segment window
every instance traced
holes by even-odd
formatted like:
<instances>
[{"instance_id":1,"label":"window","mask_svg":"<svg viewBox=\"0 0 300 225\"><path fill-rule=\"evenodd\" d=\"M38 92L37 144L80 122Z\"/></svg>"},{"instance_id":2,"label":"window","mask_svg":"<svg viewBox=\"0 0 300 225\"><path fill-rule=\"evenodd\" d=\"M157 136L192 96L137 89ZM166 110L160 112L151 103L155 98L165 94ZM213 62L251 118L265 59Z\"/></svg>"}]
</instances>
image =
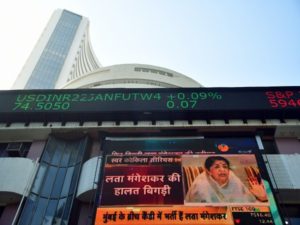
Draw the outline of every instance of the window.
<instances>
[{"instance_id":1,"label":"window","mask_svg":"<svg viewBox=\"0 0 300 225\"><path fill-rule=\"evenodd\" d=\"M10 142L8 143L0 143L0 157L26 157L30 148L31 144L30 142Z\"/></svg>"},{"instance_id":2,"label":"window","mask_svg":"<svg viewBox=\"0 0 300 225\"><path fill-rule=\"evenodd\" d=\"M76 34L77 29L81 21L82 17L66 11L63 12L56 26L49 39L47 44L34 69L25 87L26 89L47 88L54 88L57 79L62 68L71 45ZM50 68L55 66L57 69ZM48 76L46 75L48 72Z\"/></svg>"},{"instance_id":3,"label":"window","mask_svg":"<svg viewBox=\"0 0 300 225\"><path fill-rule=\"evenodd\" d=\"M169 72L166 72L161 70L146 68L140 67L136 67L135 66L134 71L139 72L149 72L162 75L164 76L173 77L173 74Z\"/></svg>"},{"instance_id":4,"label":"window","mask_svg":"<svg viewBox=\"0 0 300 225\"><path fill-rule=\"evenodd\" d=\"M1 220L1 216L5 208L5 206L0 206L0 218Z\"/></svg>"},{"instance_id":5,"label":"window","mask_svg":"<svg viewBox=\"0 0 300 225\"><path fill-rule=\"evenodd\" d=\"M74 140L65 140L53 137L50 137L43 153L38 171L32 186L30 194L25 204L18 223L19 225L62 224L67 224L75 195L77 189L77 185L83 160L84 153L87 147L88 138L86 137Z\"/></svg>"}]
</instances>

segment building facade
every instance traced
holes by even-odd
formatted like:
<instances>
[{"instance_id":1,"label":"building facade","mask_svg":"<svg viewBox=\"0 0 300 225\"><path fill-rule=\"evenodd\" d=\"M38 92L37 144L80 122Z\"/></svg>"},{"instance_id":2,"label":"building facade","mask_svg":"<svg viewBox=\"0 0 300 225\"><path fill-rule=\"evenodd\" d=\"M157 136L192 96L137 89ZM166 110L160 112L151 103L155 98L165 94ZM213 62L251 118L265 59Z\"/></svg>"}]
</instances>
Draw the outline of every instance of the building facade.
<instances>
[{"instance_id":1,"label":"building facade","mask_svg":"<svg viewBox=\"0 0 300 225\"><path fill-rule=\"evenodd\" d=\"M138 224L249 224L249 220L254 224L299 224L300 182L297 172L299 168L300 106L300 87L222 88L205 88L186 76L171 70L151 65L131 64L102 67L93 54L88 36L88 22L85 18L67 11L60 11L55 13L27 63L15 84L13 89L49 89L45 90L20 90L0 91L0 148L0 224ZM240 186L248 190L259 187L250 184L253 179L260 185L262 194L253 200L241 201L237 196L227 201L228 194L220 194L221 187L217 193L219 200L187 200L188 191L198 176L205 173L204 159L212 155L226 157L231 163L230 170L243 182ZM56 33L61 29L67 33L62 43ZM38 84L47 74L52 78L51 82ZM51 67L53 61L56 65Z\"/></svg>"},{"instance_id":2,"label":"building facade","mask_svg":"<svg viewBox=\"0 0 300 225\"><path fill-rule=\"evenodd\" d=\"M13 86L12 89L47 89L58 88L65 83L69 76L73 78L95 70L101 67L101 65L96 58L90 45L88 29L89 25L88 19L66 10L56 10L53 14L36 45Z\"/></svg>"},{"instance_id":3,"label":"building facade","mask_svg":"<svg viewBox=\"0 0 300 225\"><path fill-rule=\"evenodd\" d=\"M162 157L169 156L168 160L182 160L186 157L199 158L214 154L228 158L233 162L231 170L240 175L245 186L249 185L246 176L260 171L259 179L267 182L264 187L268 194L268 200L259 203L234 203L230 212L224 212L217 216L227 215L226 218L249 219L247 213L253 213L259 210L266 214L255 214L262 221L281 225L281 217L289 224L296 224L299 213L299 180L297 172L299 168L299 105L282 108L282 93L289 97L285 101L298 102L300 87L266 87L264 88L215 88L95 89L36 90L21 90L1 91L0 101L3 106L1 110L0 133L1 149L0 178L1 224L101 224L108 223L121 224L135 222L128 219L115 222L115 212L121 212L118 218L134 212L127 209L141 210L146 215L140 217L142 222L151 224L147 216L156 215L161 211L165 218L173 211L180 212L187 216L191 213L201 214L207 211L209 216L213 215L216 207L224 206L224 202L212 207L204 203L194 204L188 205L183 198L187 193L183 191L190 186L196 175L205 171L195 166L192 158L179 165L163 164ZM159 198L143 199L143 194L137 201L132 191L137 189L134 185L145 185L138 188L155 187L159 184L163 187L172 187L176 192ZM120 184L117 180L109 181L114 177L137 177L141 176L145 179L156 179L160 176L168 177L177 173L181 179L180 183L158 183L130 182ZM250 206L256 211L243 211L242 215L232 209ZM138 164L139 160L156 161L152 166ZM118 201L113 199L109 190L115 190ZM265 207L272 208L272 222ZM159 224L172 224L171 219L165 219ZM194 219L194 223L214 224ZM218 224L234 224L234 220L230 220ZM127 192L119 192L127 187ZM168 195L172 197L172 201L167 199ZM119 160L126 163L116 164Z\"/></svg>"}]
</instances>

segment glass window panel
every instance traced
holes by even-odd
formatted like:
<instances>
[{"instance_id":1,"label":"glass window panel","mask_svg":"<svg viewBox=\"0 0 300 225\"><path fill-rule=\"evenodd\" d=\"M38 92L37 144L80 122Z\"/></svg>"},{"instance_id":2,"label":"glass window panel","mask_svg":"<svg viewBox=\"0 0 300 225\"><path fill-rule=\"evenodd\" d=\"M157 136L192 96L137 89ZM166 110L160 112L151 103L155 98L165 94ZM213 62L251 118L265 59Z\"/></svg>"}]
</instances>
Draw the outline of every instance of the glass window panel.
<instances>
[{"instance_id":1,"label":"glass window panel","mask_svg":"<svg viewBox=\"0 0 300 225\"><path fill-rule=\"evenodd\" d=\"M39 200L37 204L36 210L33 216L33 218L30 224L31 225L41 225L43 220L45 211L47 207L48 201L48 199L44 198L39 198Z\"/></svg>"},{"instance_id":2,"label":"glass window panel","mask_svg":"<svg viewBox=\"0 0 300 225\"><path fill-rule=\"evenodd\" d=\"M81 162L83 157L84 151L86 146L83 144L86 142L82 141L81 141L79 146L78 144L79 151L77 161L77 163Z\"/></svg>"},{"instance_id":3,"label":"glass window panel","mask_svg":"<svg viewBox=\"0 0 300 225\"><path fill-rule=\"evenodd\" d=\"M67 168L60 168L58 171L54 184L53 189L51 196L51 198L59 198L61 193L62 187L63 186L66 175Z\"/></svg>"},{"instance_id":4,"label":"glass window panel","mask_svg":"<svg viewBox=\"0 0 300 225\"><path fill-rule=\"evenodd\" d=\"M69 167L67 170L67 171L64 182L61 194L62 198L63 197L67 196L69 193L70 185L72 180L74 169L74 167Z\"/></svg>"},{"instance_id":5,"label":"glass window panel","mask_svg":"<svg viewBox=\"0 0 300 225\"><path fill-rule=\"evenodd\" d=\"M67 54L71 45L75 35L81 19L78 15L71 14L67 12L63 13L54 30L40 58L49 53L49 51L54 53ZM40 83L40 81L44 79L44 73L46 68L44 68L45 63L43 60L39 60L31 76L26 85L26 88L53 88L60 72L54 71L51 71L51 82L45 83L47 82ZM60 61L64 62L65 58L60 59ZM55 54L56 59L59 55ZM69 17L73 18L70 20L67 18ZM60 65L59 71L60 71L62 66ZM39 86L33 86L39 83ZM42 69L36 69L40 67Z\"/></svg>"},{"instance_id":6,"label":"glass window panel","mask_svg":"<svg viewBox=\"0 0 300 225\"><path fill-rule=\"evenodd\" d=\"M62 225L62 219L60 218L55 217L53 223L53 225Z\"/></svg>"},{"instance_id":7,"label":"glass window panel","mask_svg":"<svg viewBox=\"0 0 300 225\"><path fill-rule=\"evenodd\" d=\"M45 150L43 155L42 157L42 161L44 161L50 163L54 153L55 148L56 150L56 145L54 141L53 140L48 144L47 145L46 150Z\"/></svg>"},{"instance_id":8,"label":"glass window panel","mask_svg":"<svg viewBox=\"0 0 300 225\"><path fill-rule=\"evenodd\" d=\"M79 148L78 149L75 145L71 145L73 146L70 146L71 151L71 155L69 163L69 165L73 165L72 166L76 164L78 152Z\"/></svg>"},{"instance_id":9,"label":"glass window panel","mask_svg":"<svg viewBox=\"0 0 300 225\"><path fill-rule=\"evenodd\" d=\"M54 222L53 220L53 225L60 224L61 224L62 217L64 212L65 207L67 198L62 198L64 199L60 199L58 203L57 209L55 215Z\"/></svg>"},{"instance_id":10,"label":"glass window panel","mask_svg":"<svg viewBox=\"0 0 300 225\"><path fill-rule=\"evenodd\" d=\"M0 155L1 157L4 151L5 153L5 151L7 147L8 143L0 143Z\"/></svg>"},{"instance_id":11,"label":"glass window panel","mask_svg":"<svg viewBox=\"0 0 300 225\"><path fill-rule=\"evenodd\" d=\"M52 225L54 220L54 217L52 216L48 216L46 214L42 223L42 225Z\"/></svg>"},{"instance_id":12,"label":"glass window panel","mask_svg":"<svg viewBox=\"0 0 300 225\"><path fill-rule=\"evenodd\" d=\"M69 148L65 148L62 154L62 156L60 164L61 167L68 167L69 163L69 159L71 154L71 150L70 152Z\"/></svg>"},{"instance_id":13,"label":"glass window panel","mask_svg":"<svg viewBox=\"0 0 300 225\"><path fill-rule=\"evenodd\" d=\"M68 221L71 208L73 199L73 195L71 196L69 196L67 200L66 205L64 212L63 219L62 217L63 221Z\"/></svg>"},{"instance_id":14,"label":"glass window panel","mask_svg":"<svg viewBox=\"0 0 300 225\"><path fill-rule=\"evenodd\" d=\"M41 187L44 179L47 168L47 164L43 163L40 163L40 165L35 179L33 184L32 189L31 191L37 194L39 194L40 190Z\"/></svg>"},{"instance_id":15,"label":"glass window panel","mask_svg":"<svg viewBox=\"0 0 300 225\"><path fill-rule=\"evenodd\" d=\"M45 180L42 188L41 195L45 197L49 197L52 190L53 184L56 177L56 176L58 169L57 167L49 166L48 169L46 177L45 175Z\"/></svg>"},{"instance_id":16,"label":"glass window panel","mask_svg":"<svg viewBox=\"0 0 300 225\"><path fill-rule=\"evenodd\" d=\"M33 213L36 208L35 208L37 197L34 195L32 194L31 193L27 199L25 204L21 215L19 221L18 225L28 225L31 220L32 216Z\"/></svg>"},{"instance_id":17,"label":"glass window panel","mask_svg":"<svg viewBox=\"0 0 300 225\"><path fill-rule=\"evenodd\" d=\"M51 164L54 165L59 166L63 150L62 147L63 144L59 144L61 145L57 145L53 158L52 157Z\"/></svg>"},{"instance_id":18,"label":"glass window panel","mask_svg":"<svg viewBox=\"0 0 300 225\"><path fill-rule=\"evenodd\" d=\"M58 200L50 200L46 211L44 219L42 224L45 225L52 225L54 218L56 210L57 204L58 204Z\"/></svg>"},{"instance_id":19,"label":"glass window panel","mask_svg":"<svg viewBox=\"0 0 300 225\"><path fill-rule=\"evenodd\" d=\"M72 180L69 191L69 194L73 194L75 190L77 185L76 185L78 178L80 170L80 164L77 164L75 167L75 169L73 173Z\"/></svg>"},{"instance_id":20,"label":"glass window panel","mask_svg":"<svg viewBox=\"0 0 300 225\"><path fill-rule=\"evenodd\" d=\"M61 225L68 225L68 221L66 220L62 220Z\"/></svg>"}]
</instances>

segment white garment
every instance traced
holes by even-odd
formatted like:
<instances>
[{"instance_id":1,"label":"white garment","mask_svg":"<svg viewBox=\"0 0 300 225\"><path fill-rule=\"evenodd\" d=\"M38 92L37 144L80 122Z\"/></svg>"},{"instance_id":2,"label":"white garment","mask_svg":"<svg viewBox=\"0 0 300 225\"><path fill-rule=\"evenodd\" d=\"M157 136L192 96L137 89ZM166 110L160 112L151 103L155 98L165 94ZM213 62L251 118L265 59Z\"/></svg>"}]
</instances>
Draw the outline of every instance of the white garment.
<instances>
[{"instance_id":1,"label":"white garment","mask_svg":"<svg viewBox=\"0 0 300 225\"><path fill-rule=\"evenodd\" d=\"M185 198L186 202L207 203L218 203L220 202L237 203L256 202L256 198L232 171L229 171L229 179L226 185L221 186L214 180L205 172L202 173L196 177L188 191Z\"/></svg>"}]
</instances>

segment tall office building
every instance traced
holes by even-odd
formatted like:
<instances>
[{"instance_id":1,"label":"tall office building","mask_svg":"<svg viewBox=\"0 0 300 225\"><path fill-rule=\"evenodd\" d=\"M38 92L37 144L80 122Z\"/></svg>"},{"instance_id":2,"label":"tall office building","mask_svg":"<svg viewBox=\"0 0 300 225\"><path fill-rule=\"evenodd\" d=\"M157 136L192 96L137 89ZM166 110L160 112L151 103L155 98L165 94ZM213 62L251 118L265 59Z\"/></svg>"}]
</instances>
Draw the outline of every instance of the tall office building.
<instances>
[{"instance_id":1,"label":"tall office building","mask_svg":"<svg viewBox=\"0 0 300 225\"><path fill-rule=\"evenodd\" d=\"M14 86L15 89L53 89L49 90L20 90L0 91L0 225L38 225L42 224L83 225L91 224L126 225L215 224L223 225L270 224L281 225L285 224L298 225L300 212L300 180L298 175L300 158L298 153L300 148L300 87L274 87L206 88L184 75L169 69L149 65L129 64L101 67L92 51L88 36L88 20L74 13L60 10L55 12ZM220 176L213 172L213 165L221 165Z\"/></svg>"},{"instance_id":2,"label":"tall office building","mask_svg":"<svg viewBox=\"0 0 300 225\"><path fill-rule=\"evenodd\" d=\"M92 49L89 37L89 22L87 18L78 15L66 10L56 10L52 16L48 24L14 84L12 89L50 89L73 88L85 88L138 87L143 87L147 88L156 87L197 87L201 86L197 82L186 76L177 72L168 69L150 65L129 64L104 67L99 63Z\"/></svg>"},{"instance_id":3,"label":"tall office building","mask_svg":"<svg viewBox=\"0 0 300 225\"><path fill-rule=\"evenodd\" d=\"M100 68L101 66L94 54L90 45L89 36L89 22L87 18L81 16L66 10L56 10L53 14L48 24L42 34L19 76L13 85L13 89L49 89L58 88L67 81L68 77L77 77Z\"/></svg>"}]
</instances>

